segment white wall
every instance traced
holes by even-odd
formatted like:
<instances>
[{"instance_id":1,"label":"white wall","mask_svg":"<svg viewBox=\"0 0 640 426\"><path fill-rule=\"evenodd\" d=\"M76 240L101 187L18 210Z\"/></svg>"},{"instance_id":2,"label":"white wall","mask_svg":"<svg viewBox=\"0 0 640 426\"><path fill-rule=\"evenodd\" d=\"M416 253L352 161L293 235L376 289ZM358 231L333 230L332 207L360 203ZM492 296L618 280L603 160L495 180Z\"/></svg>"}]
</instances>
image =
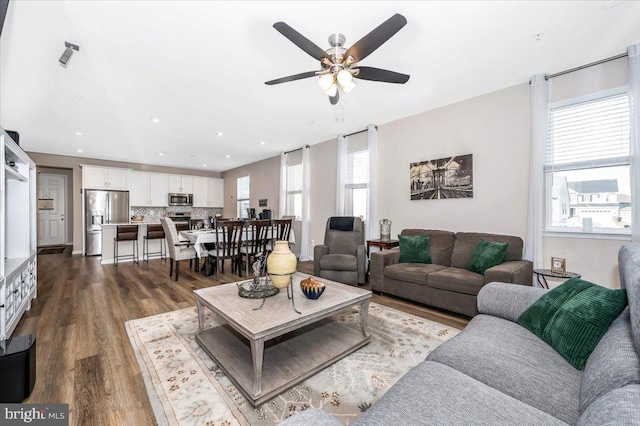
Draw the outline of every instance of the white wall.
<instances>
[{"instance_id":1,"label":"white wall","mask_svg":"<svg viewBox=\"0 0 640 426\"><path fill-rule=\"evenodd\" d=\"M425 228L458 231L476 231L516 235L524 238L526 230L529 162L530 124L529 85L526 83L379 126L379 217L392 220L392 236L407 228ZM474 197L467 199L429 200L410 200L409 171L410 163L473 153L473 167Z\"/></svg>"}]
</instances>

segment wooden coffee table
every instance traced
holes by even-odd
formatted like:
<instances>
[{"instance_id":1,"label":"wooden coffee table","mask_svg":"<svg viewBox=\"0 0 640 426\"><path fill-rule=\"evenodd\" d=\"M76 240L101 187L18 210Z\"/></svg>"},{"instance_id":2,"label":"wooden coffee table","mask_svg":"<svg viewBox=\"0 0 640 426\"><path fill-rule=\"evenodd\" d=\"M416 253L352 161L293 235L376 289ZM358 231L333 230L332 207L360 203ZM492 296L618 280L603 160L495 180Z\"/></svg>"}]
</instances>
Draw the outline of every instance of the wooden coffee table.
<instances>
[{"instance_id":1,"label":"wooden coffee table","mask_svg":"<svg viewBox=\"0 0 640 426\"><path fill-rule=\"evenodd\" d=\"M318 300L307 300L298 286L301 280L307 278L307 274L296 273L293 277L293 288L296 305L301 314L295 313L284 289L277 295L266 299L264 306L259 310L252 310L260 305L261 300L240 298L236 283L195 290L199 322L196 340L235 384L254 406L273 398L287 389L318 372L368 343L370 339L367 329L368 308L371 295L369 291L323 279L328 288ZM338 312L360 304L360 329L329 318ZM224 320L225 324L204 330L204 312L205 306Z\"/></svg>"}]
</instances>

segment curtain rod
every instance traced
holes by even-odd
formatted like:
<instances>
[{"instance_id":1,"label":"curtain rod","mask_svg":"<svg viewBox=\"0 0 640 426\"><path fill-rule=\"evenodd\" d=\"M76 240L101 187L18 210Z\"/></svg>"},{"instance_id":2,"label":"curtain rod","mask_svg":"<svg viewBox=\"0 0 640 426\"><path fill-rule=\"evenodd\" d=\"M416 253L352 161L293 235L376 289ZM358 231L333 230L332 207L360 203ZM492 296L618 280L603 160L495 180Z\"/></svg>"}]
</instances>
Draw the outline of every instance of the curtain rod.
<instances>
[{"instance_id":1,"label":"curtain rod","mask_svg":"<svg viewBox=\"0 0 640 426\"><path fill-rule=\"evenodd\" d=\"M288 151L285 151L284 154L287 154L301 150L304 148L310 148L310 146L308 145L304 145L304 146L299 148Z\"/></svg>"},{"instance_id":2,"label":"curtain rod","mask_svg":"<svg viewBox=\"0 0 640 426\"><path fill-rule=\"evenodd\" d=\"M363 130L354 132L344 135L342 136L344 137L348 137L357 134L365 132L369 131L368 130L368 128ZM374 126L377 131L377 126L374 125Z\"/></svg>"},{"instance_id":3,"label":"curtain rod","mask_svg":"<svg viewBox=\"0 0 640 426\"><path fill-rule=\"evenodd\" d=\"M590 67L598 65L628 56L627 52L621 54L604 59L573 68L552 74L545 77L546 80L566 74L584 69Z\"/></svg>"},{"instance_id":4,"label":"curtain rod","mask_svg":"<svg viewBox=\"0 0 640 426\"><path fill-rule=\"evenodd\" d=\"M545 80L549 80L549 79L570 73L601 64L629 56L627 52L620 54L607 58L590 63L569 69L545 76ZM531 84L533 80L529 79L529 84Z\"/></svg>"}]
</instances>

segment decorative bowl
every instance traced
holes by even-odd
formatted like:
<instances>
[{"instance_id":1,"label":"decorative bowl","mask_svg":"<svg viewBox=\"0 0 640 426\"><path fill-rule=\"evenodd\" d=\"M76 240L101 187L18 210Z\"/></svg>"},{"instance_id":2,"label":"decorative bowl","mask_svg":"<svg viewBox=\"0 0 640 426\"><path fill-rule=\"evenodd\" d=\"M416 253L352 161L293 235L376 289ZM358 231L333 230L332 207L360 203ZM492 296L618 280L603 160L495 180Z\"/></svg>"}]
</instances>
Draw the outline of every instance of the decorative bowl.
<instances>
[{"instance_id":1,"label":"decorative bowl","mask_svg":"<svg viewBox=\"0 0 640 426\"><path fill-rule=\"evenodd\" d=\"M323 293L326 287L325 283L317 280L310 276L306 279L300 282L300 286L302 291L307 298L314 300L319 298Z\"/></svg>"}]
</instances>

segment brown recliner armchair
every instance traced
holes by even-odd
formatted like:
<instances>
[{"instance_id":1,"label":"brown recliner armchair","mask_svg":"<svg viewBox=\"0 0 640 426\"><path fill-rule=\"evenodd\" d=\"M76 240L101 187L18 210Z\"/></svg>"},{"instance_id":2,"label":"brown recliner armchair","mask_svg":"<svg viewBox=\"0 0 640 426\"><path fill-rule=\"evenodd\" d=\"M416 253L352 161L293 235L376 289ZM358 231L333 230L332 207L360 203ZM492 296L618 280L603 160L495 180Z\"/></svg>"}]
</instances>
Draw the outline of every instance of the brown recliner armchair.
<instances>
[{"instance_id":1,"label":"brown recliner armchair","mask_svg":"<svg viewBox=\"0 0 640 426\"><path fill-rule=\"evenodd\" d=\"M327 222L324 241L324 245L315 245L314 250L314 275L335 281L356 286L365 283L366 271L366 255L364 243L365 234L363 221L360 217L346 216L329 217Z\"/></svg>"}]
</instances>

